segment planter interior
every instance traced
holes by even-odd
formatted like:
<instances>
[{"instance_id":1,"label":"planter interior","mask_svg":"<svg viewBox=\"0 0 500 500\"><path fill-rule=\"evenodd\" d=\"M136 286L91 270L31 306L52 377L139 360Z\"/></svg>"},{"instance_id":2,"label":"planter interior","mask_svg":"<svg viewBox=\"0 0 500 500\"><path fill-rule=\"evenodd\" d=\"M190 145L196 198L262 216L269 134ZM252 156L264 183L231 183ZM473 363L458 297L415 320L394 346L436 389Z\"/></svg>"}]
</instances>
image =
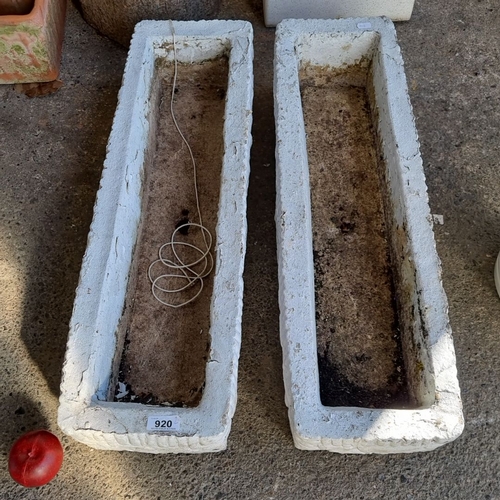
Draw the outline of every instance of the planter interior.
<instances>
[{"instance_id":1,"label":"planter interior","mask_svg":"<svg viewBox=\"0 0 500 500\"><path fill-rule=\"evenodd\" d=\"M189 154L173 123L170 113L171 87L173 75L173 62L158 58L151 99L153 112L150 117L154 141L146 155L152 159L144 165L144 192L139 235L133 256L131 279L128 289L125 310L118 333L118 345L125 345L123 354L118 348L113 378L126 385L128 394L118 400L175 406L196 406L201 399L205 382L205 367L210 351L210 306L213 288L213 273L204 280L203 291L196 301L181 308L170 308L157 301L152 294L147 268L158 256L158 250L178 226L190 222L199 222L193 180L194 174ZM175 111L178 123L196 155L199 167L197 174L199 197L204 224L214 237L216 247L216 231L223 152L223 128L228 69L226 56L198 63L179 64L175 96ZM178 234L178 240L204 248L201 233L197 228L192 227ZM194 293L192 288L176 295L175 301L186 300ZM182 255L191 263L198 256L181 247ZM111 399L115 393L122 394L121 387L111 383ZM161 298L171 300L164 293Z\"/></svg>"},{"instance_id":2,"label":"planter interior","mask_svg":"<svg viewBox=\"0 0 500 500\"><path fill-rule=\"evenodd\" d=\"M380 36L375 32L366 32L355 42L364 53L355 64L343 67L313 64L302 58L299 76L307 144L313 239L316 323L321 401L327 406L354 406L380 408L401 408L430 406L434 393L433 379L423 367L430 365L424 348L426 341L421 330L412 328L417 312L401 314L407 305L414 303L413 291L401 283L399 263L403 262L408 240L404 226L399 226L393 215L394 209L387 182L385 158L378 150L380 143L376 123L377 107L373 90L372 57ZM337 36L335 41L339 50L348 41Z\"/></svg>"},{"instance_id":3,"label":"planter interior","mask_svg":"<svg viewBox=\"0 0 500 500\"><path fill-rule=\"evenodd\" d=\"M157 257L159 247L170 239L173 229L188 221L198 223L191 159L169 116L174 53L169 22L144 21L137 26L129 54L92 223L75 302L61 386L59 424L65 433L95 448L163 453L220 451L225 448L236 403L236 387L241 328L243 283L242 279L246 234L246 194L249 173L252 85L252 31L249 23L236 21L175 22L178 69L174 109L179 126L188 139L197 161L199 197L204 225L212 232L215 269L197 300L180 309L171 309L153 299L147 270ZM176 240L200 244L200 232L190 227L186 234L179 234ZM166 428L151 428L151 421L169 422Z\"/></svg>"},{"instance_id":4,"label":"planter interior","mask_svg":"<svg viewBox=\"0 0 500 500\"><path fill-rule=\"evenodd\" d=\"M391 21L371 18L330 21L284 21L278 26L275 59L275 108L277 128L277 218L281 324L286 396L295 443L300 448L356 453L430 450L459 436L463 425L453 346L447 314L447 304L440 277L441 271L431 227L424 176L402 62Z\"/></svg>"}]
</instances>

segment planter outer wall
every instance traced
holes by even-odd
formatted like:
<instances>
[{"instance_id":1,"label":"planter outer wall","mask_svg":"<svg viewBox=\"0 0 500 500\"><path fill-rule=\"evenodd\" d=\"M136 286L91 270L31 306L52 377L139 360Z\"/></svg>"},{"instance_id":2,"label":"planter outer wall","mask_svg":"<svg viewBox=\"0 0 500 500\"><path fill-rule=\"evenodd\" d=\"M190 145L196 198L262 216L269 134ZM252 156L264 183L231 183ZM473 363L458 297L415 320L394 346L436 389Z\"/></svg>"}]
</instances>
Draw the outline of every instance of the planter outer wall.
<instances>
[{"instance_id":1,"label":"planter outer wall","mask_svg":"<svg viewBox=\"0 0 500 500\"><path fill-rule=\"evenodd\" d=\"M152 453L201 453L225 450L236 405L238 364L241 340L241 320L243 301L243 273L247 232L246 209L250 164L253 86L253 31L250 23L242 21L173 22L177 38L177 58L180 63L198 63L225 55L230 58L224 117L224 154L221 160L221 182L216 233L215 269L210 318L211 343L205 370L206 382L202 400L198 406L187 408L114 401L108 392L114 376L116 356L122 349L118 336L142 209L144 169L154 153L156 122L159 118L156 61L173 60L171 23L163 21L143 21L136 28L125 69L95 208L75 299L62 377L58 423L63 432L77 440L98 449ZM179 419L173 428L159 431L149 428L150 419Z\"/></svg>"},{"instance_id":2,"label":"planter outer wall","mask_svg":"<svg viewBox=\"0 0 500 500\"><path fill-rule=\"evenodd\" d=\"M217 16L220 6L220 0L122 0L80 0L81 10L86 21L103 34L125 46L128 47L136 24L143 20L194 20L211 19Z\"/></svg>"},{"instance_id":3,"label":"planter outer wall","mask_svg":"<svg viewBox=\"0 0 500 500\"><path fill-rule=\"evenodd\" d=\"M409 99L404 67L393 23L387 18L360 18L333 20L283 20L276 29L275 62L276 173L277 189L276 217L278 260L280 324L286 402L295 446L305 450L326 450L339 453L408 453L430 451L457 438L463 431L464 423L447 299L442 285L441 268L433 233L425 179L413 113ZM323 406L320 395L315 315L315 293L312 222L306 135L304 124L299 81L299 66L305 63L334 68L344 68L359 61L368 56L372 63L374 97L378 114L377 129L385 165L385 180L390 198L390 234L405 234L404 238L391 236L395 262L400 272L400 318L406 317L407 346L421 344L418 358L422 366L414 380L420 382L426 377L421 387L419 407L412 409ZM418 313L405 316L404 310Z\"/></svg>"}]
</instances>

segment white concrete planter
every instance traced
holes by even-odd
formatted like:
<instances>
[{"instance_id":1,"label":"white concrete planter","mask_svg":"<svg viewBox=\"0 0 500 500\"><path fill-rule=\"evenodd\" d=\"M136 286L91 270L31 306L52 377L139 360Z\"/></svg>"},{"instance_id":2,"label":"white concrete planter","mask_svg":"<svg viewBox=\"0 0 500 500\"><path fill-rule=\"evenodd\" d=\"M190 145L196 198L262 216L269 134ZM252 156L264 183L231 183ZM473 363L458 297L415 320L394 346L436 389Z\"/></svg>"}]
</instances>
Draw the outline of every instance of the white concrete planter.
<instances>
[{"instance_id":1,"label":"white concrete planter","mask_svg":"<svg viewBox=\"0 0 500 500\"><path fill-rule=\"evenodd\" d=\"M275 26L281 21L285 19L329 19L359 17L370 17L385 16L395 21L400 21L409 20L411 16L414 4L414 0L351 0L347 1L343 0L264 0L264 14L266 26Z\"/></svg>"},{"instance_id":2,"label":"white concrete planter","mask_svg":"<svg viewBox=\"0 0 500 500\"><path fill-rule=\"evenodd\" d=\"M169 22L146 21L137 25L130 50L114 122L75 300L63 372L58 422L63 431L77 440L95 448L160 453L195 453L219 451L225 449L236 404L237 374L240 345L243 285L242 276L246 243L246 200L249 172L253 86L252 58L253 52L251 24L239 21L174 22L177 40L177 57L180 62L198 62L226 55L230 61L224 119L224 145L216 238L214 283L210 311L210 328L211 342L203 396L199 405L193 408L180 408L116 402L109 395L118 341L117 328L122 314L141 212L142 174L154 137L158 103L151 95L155 79L155 64L163 59L173 60L172 37ZM154 420L166 421L165 427L155 430Z\"/></svg>"},{"instance_id":3,"label":"white concrete planter","mask_svg":"<svg viewBox=\"0 0 500 500\"><path fill-rule=\"evenodd\" d=\"M459 437L464 426L452 336L449 324L447 300L442 286L440 261L436 253L420 151L400 51L391 21L377 18L327 21L283 21L277 27L275 53L275 111L277 142L277 203L276 214L279 274L280 331L284 360L284 377L289 418L296 447L307 450L326 450L343 453L394 453L432 450ZM320 396L315 311L315 284L309 170L298 70L306 63L337 69L358 63L363 58L371 61L373 105L378 119L375 126L386 170L383 174L389 202L388 238L399 278L396 288L400 305L398 314L402 330L402 349L410 352L418 368L407 375L419 402L414 409L372 409L356 407L330 407L322 405Z\"/></svg>"}]
</instances>

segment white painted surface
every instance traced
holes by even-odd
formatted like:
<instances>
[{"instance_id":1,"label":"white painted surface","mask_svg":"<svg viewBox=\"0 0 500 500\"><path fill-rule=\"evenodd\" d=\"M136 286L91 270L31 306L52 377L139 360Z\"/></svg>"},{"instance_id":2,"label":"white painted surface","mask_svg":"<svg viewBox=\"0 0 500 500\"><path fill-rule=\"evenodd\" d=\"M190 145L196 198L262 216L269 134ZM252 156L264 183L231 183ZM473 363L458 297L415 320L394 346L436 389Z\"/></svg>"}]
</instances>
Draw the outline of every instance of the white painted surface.
<instances>
[{"instance_id":1,"label":"white painted surface","mask_svg":"<svg viewBox=\"0 0 500 500\"><path fill-rule=\"evenodd\" d=\"M295 446L307 450L326 450L343 453L399 453L431 450L458 437L464 426L452 336L448 318L447 300L442 286L440 262L436 252L426 186L413 114L409 99L403 64L392 21L371 18L322 21L285 20L276 29L275 62L275 96L277 192L276 222L277 228L279 279L280 333L284 359L285 396ZM312 230L308 162L298 72L301 63L325 65L340 67L357 62L363 55L372 59L374 92L379 115L378 130L387 169L386 178L393 208L393 227L405 228L406 238L399 256L402 287L409 291L402 309L420 311L406 328L416 344L423 346L418 356L423 368L420 380L416 381L416 392L422 407L414 410L374 409L323 406L320 400L316 337Z\"/></svg>"},{"instance_id":2,"label":"white painted surface","mask_svg":"<svg viewBox=\"0 0 500 500\"><path fill-rule=\"evenodd\" d=\"M384 16L396 21L410 20L415 0L263 0L265 22L266 26L275 26L284 19L329 19L363 17L373 17Z\"/></svg>"},{"instance_id":3,"label":"white painted surface","mask_svg":"<svg viewBox=\"0 0 500 500\"><path fill-rule=\"evenodd\" d=\"M224 147L215 255L216 262L210 320L211 349L206 368L206 385L200 405L195 408L172 408L106 401L116 347L116 331L122 313L141 209L141 185L152 122L158 111L151 96L155 61L159 58L173 58L172 39L169 22L145 21L137 25L129 53L101 180L75 300L63 372L58 422L63 432L94 448L159 453L195 453L225 450L236 403L238 359L240 350L244 259L246 244L246 200L249 177L253 88L253 33L250 23L239 21L174 22L179 60L197 62L229 54L229 73L225 112ZM175 423L173 430L147 431L149 417L162 417Z\"/></svg>"}]
</instances>

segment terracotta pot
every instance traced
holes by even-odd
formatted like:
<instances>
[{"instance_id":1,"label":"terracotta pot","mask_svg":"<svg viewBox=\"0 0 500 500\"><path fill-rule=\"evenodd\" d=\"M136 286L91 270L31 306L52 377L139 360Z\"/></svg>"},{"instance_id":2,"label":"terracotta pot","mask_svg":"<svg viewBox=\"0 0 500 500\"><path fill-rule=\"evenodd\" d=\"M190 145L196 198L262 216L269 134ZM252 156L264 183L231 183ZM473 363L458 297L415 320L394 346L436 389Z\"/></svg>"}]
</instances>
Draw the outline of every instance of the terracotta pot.
<instances>
[{"instance_id":1,"label":"terracotta pot","mask_svg":"<svg viewBox=\"0 0 500 500\"><path fill-rule=\"evenodd\" d=\"M0 0L0 83L8 84L17 83L45 82L54 80L58 77L61 55L66 5L66 0ZM9 12L22 12L19 14L13 14Z\"/></svg>"},{"instance_id":2,"label":"terracotta pot","mask_svg":"<svg viewBox=\"0 0 500 500\"><path fill-rule=\"evenodd\" d=\"M123 45L128 46L136 24L143 20L164 20L168 19L179 20L197 20L214 18L218 13L220 5L220 0L80 0L81 9L86 21L103 34L117 41Z\"/></svg>"}]
</instances>

